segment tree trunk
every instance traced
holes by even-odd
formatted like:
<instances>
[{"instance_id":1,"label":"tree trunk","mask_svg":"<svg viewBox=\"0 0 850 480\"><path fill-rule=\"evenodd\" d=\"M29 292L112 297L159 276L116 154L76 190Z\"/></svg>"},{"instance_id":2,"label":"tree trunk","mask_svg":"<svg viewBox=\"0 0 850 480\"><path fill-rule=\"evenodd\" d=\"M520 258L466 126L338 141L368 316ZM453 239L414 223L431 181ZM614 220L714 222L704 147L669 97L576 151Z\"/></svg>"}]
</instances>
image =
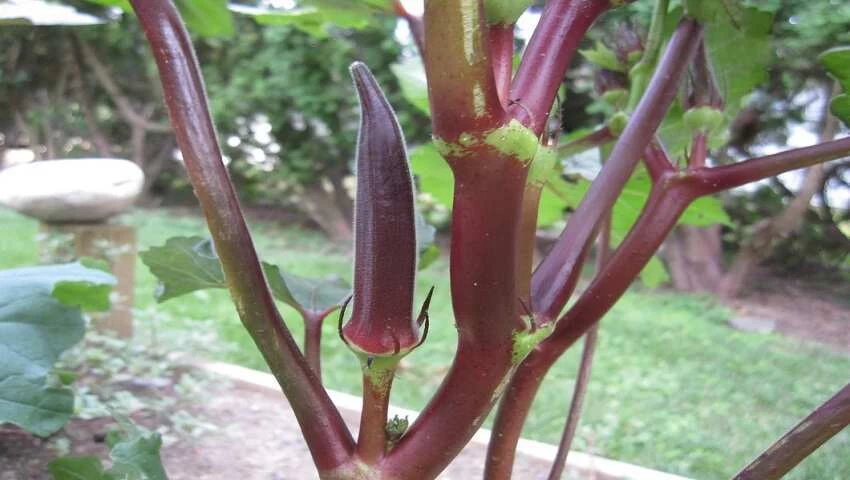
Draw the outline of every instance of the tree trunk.
<instances>
[{"instance_id":1,"label":"tree trunk","mask_svg":"<svg viewBox=\"0 0 850 480\"><path fill-rule=\"evenodd\" d=\"M674 288L680 291L717 293L718 286L723 276L722 255L721 226L697 227L685 225L679 225L671 234L664 247L663 256L667 264Z\"/></svg>"},{"instance_id":2,"label":"tree trunk","mask_svg":"<svg viewBox=\"0 0 850 480\"><path fill-rule=\"evenodd\" d=\"M332 240L340 242L351 242L353 238L352 219L347 216L337 203L336 194L332 189L333 185L327 185L321 180L304 187L302 194L304 199L304 207L307 213Z\"/></svg>"},{"instance_id":3,"label":"tree trunk","mask_svg":"<svg viewBox=\"0 0 850 480\"><path fill-rule=\"evenodd\" d=\"M752 232L740 247L720 285L720 295L727 297L734 297L740 294L745 283L757 265L768 257L778 243L801 228L812 199L821 189L826 170L822 163L808 168L802 185L793 200L776 216L762 220L753 226ZM824 108L824 117L819 142L821 143L832 140L837 132L838 120L829 113L829 107ZM827 98L832 98L827 90Z\"/></svg>"}]
</instances>

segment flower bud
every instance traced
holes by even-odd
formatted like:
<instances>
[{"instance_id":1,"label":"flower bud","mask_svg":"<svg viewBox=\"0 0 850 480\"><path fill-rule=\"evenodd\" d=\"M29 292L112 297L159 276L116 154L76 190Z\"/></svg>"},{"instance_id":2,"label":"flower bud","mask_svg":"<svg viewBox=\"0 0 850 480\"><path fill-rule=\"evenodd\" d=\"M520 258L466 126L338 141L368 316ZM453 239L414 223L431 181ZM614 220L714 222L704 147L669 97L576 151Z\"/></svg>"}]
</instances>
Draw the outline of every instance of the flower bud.
<instances>
[{"instance_id":1,"label":"flower bud","mask_svg":"<svg viewBox=\"0 0 850 480\"><path fill-rule=\"evenodd\" d=\"M361 106L361 118L356 162L355 247L352 317L341 331L344 340L356 351L371 356L391 356L409 351L417 345L419 326L412 315L417 248L415 226L413 182L409 168L404 139L394 112L368 68L357 61L350 68Z\"/></svg>"}]
</instances>

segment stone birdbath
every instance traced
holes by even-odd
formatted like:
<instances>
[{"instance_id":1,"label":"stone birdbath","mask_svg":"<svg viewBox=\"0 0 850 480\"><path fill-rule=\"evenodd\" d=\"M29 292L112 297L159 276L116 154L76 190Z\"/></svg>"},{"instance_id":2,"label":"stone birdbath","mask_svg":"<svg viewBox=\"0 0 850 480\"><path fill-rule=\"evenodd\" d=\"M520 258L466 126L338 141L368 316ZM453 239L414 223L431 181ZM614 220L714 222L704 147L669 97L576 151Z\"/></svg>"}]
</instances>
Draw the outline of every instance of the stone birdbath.
<instances>
[{"instance_id":1,"label":"stone birdbath","mask_svg":"<svg viewBox=\"0 0 850 480\"><path fill-rule=\"evenodd\" d=\"M94 257L107 261L118 280L110 313L94 318L98 329L111 331L122 337L132 337L132 311L136 246L135 231L132 227L109 221L114 217L130 209L141 192L144 182L144 172L134 163L123 159L92 158L39 161L16 166L0 171L0 204L41 221L42 239L69 238L69 242L58 247L66 249L71 257ZM52 256L57 257L53 246L43 240L42 251L54 251Z\"/></svg>"}]
</instances>

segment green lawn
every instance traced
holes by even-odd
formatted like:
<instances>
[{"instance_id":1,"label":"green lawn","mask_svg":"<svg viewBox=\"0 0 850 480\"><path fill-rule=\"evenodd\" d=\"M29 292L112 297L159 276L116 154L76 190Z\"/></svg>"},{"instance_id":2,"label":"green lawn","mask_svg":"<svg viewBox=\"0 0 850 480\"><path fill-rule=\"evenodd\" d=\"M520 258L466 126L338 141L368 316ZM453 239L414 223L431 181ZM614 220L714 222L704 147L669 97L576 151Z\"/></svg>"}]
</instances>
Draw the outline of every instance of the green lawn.
<instances>
[{"instance_id":1,"label":"green lawn","mask_svg":"<svg viewBox=\"0 0 850 480\"><path fill-rule=\"evenodd\" d=\"M727 478L814 407L850 380L850 359L773 335L743 334L723 326L728 313L708 299L696 296L648 293L635 288L604 320L585 412L575 445L579 449L658 469L702 479ZM137 330L142 338L170 342L203 355L262 369L263 365L223 291L202 292L156 306L152 296L156 282L139 261L137 276ZM437 287L431 311L431 333L426 344L409 357L394 387L393 403L419 409L436 388L451 359L456 339L451 315L446 260L441 260L419 274L419 297L433 284ZM332 245L318 235L270 223L254 224L258 248L263 258L303 275L321 276L335 271L348 277L351 268L346 250ZM525 435L538 441L557 442L574 381L578 352L573 351L555 368L538 397ZM4 233L0 245L0 269L36 263L36 223L7 211L0 211L0 225ZM141 248L162 244L169 236L201 234L206 230L198 218L146 211L126 216L125 221L137 227ZM788 479L850 479L850 431L844 431L803 464ZM328 387L358 394L360 374L351 354L340 344L332 320L324 331L324 374ZM282 307L290 329L300 338L301 324L292 310ZM219 342L209 342L209 335L218 336Z\"/></svg>"}]
</instances>

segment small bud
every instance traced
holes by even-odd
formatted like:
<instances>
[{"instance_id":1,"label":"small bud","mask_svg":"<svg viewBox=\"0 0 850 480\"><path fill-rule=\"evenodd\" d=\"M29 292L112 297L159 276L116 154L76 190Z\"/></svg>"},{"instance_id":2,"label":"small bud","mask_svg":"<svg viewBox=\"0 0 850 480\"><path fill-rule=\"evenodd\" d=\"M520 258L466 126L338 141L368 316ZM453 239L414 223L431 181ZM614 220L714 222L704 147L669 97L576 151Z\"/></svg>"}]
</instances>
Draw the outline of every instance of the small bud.
<instances>
[{"instance_id":1,"label":"small bud","mask_svg":"<svg viewBox=\"0 0 850 480\"><path fill-rule=\"evenodd\" d=\"M341 330L343 338L353 350L369 356L393 356L405 353L417 345L419 325L414 321L412 312L417 249L414 208L414 190L403 136L394 112L368 68L357 61L350 67L361 105L361 118L356 161L356 177L354 287L352 317Z\"/></svg>"},{"instance_id":2,"label":"small bud","mask_svg":"<svg viewBox=\"0 0 850 480\"><path fill-rule=\"evenodd\" d=\"M712 134L718 131L725 123L725 116L722 111L719 111L712 107L708 106L703 106L690 109L684 113L683 118L685 125L693 134Z\"/></svg>"}]
</instances>

